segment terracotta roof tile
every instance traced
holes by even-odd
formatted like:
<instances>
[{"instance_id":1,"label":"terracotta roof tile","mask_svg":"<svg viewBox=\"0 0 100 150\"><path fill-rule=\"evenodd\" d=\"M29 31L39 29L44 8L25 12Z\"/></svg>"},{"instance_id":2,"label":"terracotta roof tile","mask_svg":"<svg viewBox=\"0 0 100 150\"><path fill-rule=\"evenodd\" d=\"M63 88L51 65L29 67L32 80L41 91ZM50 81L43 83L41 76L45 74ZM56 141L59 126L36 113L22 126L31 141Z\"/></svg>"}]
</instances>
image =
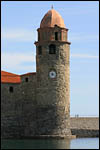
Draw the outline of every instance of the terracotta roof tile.
<instances>
[{"instance_id":1,"label":"terracotta roof tile","mask_svg":"<svg viewBox=\"0 0 100 150\"><path fill-rule=\"evenodd\" d=\"M15 74L4 71L1 71L1 82L4 83L21 83L20 75Z\"/></svg>"},{"instance_id":2,"label":"terracotta roof tile","mask_svg":"<svg viewBox=\"0 0 100 150\"><path fill-rule=\"evenodd\" d=\"M57 25L62 28L66 28L64 22L63 18L61 16L58 12L53 9L50 10L46 13L41 21L40 26L40 28L49 27L55 27L53 26Z\"/></svg>"},{"instance_id":3,"label":"terracotta roof tile","mask_svg":"<svg viewBox=\"0 0 100 150\"><path fill-rule=\"evenodd\" d=\"M12 73L7 72L5 71L1 71L1 82L4 83L21 83L21 76L30 75L35 75L36 73L37 72L24 73L26 74L19 75Z\"/></svg>"}]
</instances>

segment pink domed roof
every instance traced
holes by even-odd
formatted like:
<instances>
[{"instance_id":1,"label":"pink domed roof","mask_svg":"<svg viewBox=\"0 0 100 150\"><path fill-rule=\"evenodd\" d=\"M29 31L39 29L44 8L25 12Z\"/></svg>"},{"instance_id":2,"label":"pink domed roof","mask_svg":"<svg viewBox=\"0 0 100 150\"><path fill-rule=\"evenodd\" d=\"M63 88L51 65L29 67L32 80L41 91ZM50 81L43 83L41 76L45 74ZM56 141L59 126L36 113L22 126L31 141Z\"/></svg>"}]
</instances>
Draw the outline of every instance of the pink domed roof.
<instances>
[{"instance_id":1,"label":"pink domed roof","mask_svg":"<svg viewBox=\"0 0 100 150\"><path fill-rule=\"evenodd\" d=\"M66 28L64 22L64 21L58 12L53 9L52 9L48 11L43 18L40 24L40 28L49 27L54 27L56 25L62 28Z\"/></svg>"}]
</instances>

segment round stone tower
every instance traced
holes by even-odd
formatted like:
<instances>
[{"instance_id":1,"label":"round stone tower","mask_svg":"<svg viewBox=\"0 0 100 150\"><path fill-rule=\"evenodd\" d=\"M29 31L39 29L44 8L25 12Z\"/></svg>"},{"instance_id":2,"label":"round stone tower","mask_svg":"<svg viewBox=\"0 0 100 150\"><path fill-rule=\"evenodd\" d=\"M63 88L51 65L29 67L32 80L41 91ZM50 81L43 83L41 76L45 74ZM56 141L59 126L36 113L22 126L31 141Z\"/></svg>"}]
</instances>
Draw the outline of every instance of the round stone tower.
<instances>
[{"instance_id":1,"label":"round stone tower","mask_svg":"<svg viewBox=\"0 0 100 150\"><path fill-rule=\"evenodd\" d=\"M36 48L36 62L37 82L36 92L37 110L37 114L36 112L37 120L37 129L36 134L39 135L46 135L69 136L71 135L70 128L70 42L68 42L68 30L65 26L64 21L57 11L54 10L54 9L50 9L45 15L42 20L40 24L40 28L38 30L37 28L38 34L38 40L39 41L35 42Z\"/></svg>"}]
</instances>

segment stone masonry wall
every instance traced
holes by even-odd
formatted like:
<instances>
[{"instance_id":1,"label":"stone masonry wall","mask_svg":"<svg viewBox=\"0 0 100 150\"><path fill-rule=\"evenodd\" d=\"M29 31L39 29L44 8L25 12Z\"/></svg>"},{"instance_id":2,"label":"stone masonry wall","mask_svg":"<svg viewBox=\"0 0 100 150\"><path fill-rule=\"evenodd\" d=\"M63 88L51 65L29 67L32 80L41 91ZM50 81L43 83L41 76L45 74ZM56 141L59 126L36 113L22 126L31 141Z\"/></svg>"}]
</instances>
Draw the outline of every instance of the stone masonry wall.
<instances>
[{"instance_id":1,"label":"stone masonry wall","mask_svg":"<svg viewBox=\"0 0 100 150\"><path fill-rule=\"evenodd\" d=\"M27 101L31 100L33 104L34 103L35 105L36 95L36 73L30 73L29 75L25 74L26 75L21 75L21 79L22 83L21 81L21 87L23 98L23 99ZM28 82L26 82L26 77L28 80Z\"/></svg>"},{"instance_id":2,"label":"stone masonry wall","mask_svg":"<svg viewBox=\"0 0 100 150\"><path fill-rule=\"evenodd\" d=\"M48 40L48 36L43 43L44 38L41 40L36 44L37 48L36 57L37 79L36 92L36 96L37 106L39 110L44 110L42 111L41 111L40 115L37 120L39 123L38 122L39 127L38 128L40 135L42 134L59 135L63 134L64 135L69 135L71 134L70 129L70 118L69 120L70 114L70 78L69 74L70 70L69 64L70 52L70 45L63 42L55 41L54 37L53 38ZM56 47L56 54L49 54L49 46L50 44L54 44ZM50 78L49 73L52 69L53 70L56 72L56 78L52 79ZM40 56L38 53L38 46L41 46L42 48L42 53ZM50 34L51 37L54 36L54 35L52 28ZM58 127L57 129L57 126L58 123L60 123ZM40 34L41 36L42 34L42 30ZM44 126L44 122L46 123L45 126ZM58 39L60 38L58 35ZM45 110L44 108L46 108L46 112ZM50 115L47 114L51 113L50 114ZM42 117L42 118L40 117L41 115ZM57 27L56 30L57 32Z\"/></svg>"},{"instance_id":3,"label":"stone masonry wall","mask_svg":"<svg viewBox=\"0 0 100 150\"><path fill-rule=\"evenodd\" d=\"M21 105L22 98L20 84L4 83L1 86L1 136L4 137L9 137L13 135L11 134L15 134L17 136L18 133L20 128L19 127L21 114L22 110ZM11 93L10 94L9 87L12 86L13 88L13 92ZM17 133L14 133L15 132Z\"/></svg>"},{"instance_id":4,"label":"stone masonry wall","mask_svg":"<svg viewBox=\"0 0 100 150\"><path fill-rule=\"evenodd\" d=\"M74 117L71 117L70 119L71 125L71 129L94 129L98 130L99 128L99 118L97 117L76 117L78 118Z\"/></svg>"},{"instance_id":5,"label":"stone masonry wall","mask_svg":"<svg viewBox=\"0 0 100 150\"><path fill-rule=\"evenodd\" d=\"M37 101L38 105L55 105L64 106L68 107L69 105L69 92L70 94L69 87L69 83L70 85L69 78L69 60L68 62L69 56L69 49L68 45L64 45L66 44L59 46L60 45L56 45L57 52L56 56L55 54L53 55L48 53L48 44L47 46L43 45L42 47L43 51L43 53L41 56L37 56L37 88L36 93ZM51 70L55 70L57 75L55 79L51 79L49 76L50 69ZM47 98L48 100L45 99Z\"/></svg>"},{"instance_id":6,"label":"stone masonry wall","mask_svg":"<svg viewBox=\"0 0 100 150\"><path fill-rule=\"evenodd\" d=\"M97 117L82 117L74 118L76 117L71 117L70 120L70 126L72 134L77 136L78 137L99 137L99 118Z\"/></svg>"},{"instance_id":7,"label":"stone masonry wall","mask_svg":"<svg viewBox=\"0 0 100 150\"><path fill-rule=\"evenodd\" d=\"M36 120L33 121L34 114L35 96L36 75L27 75L21 77L22 81L22 83L18 84L6 83L2 83L1 88L1 132L2 130L1 136L4 137L14 137L19 138L25 136L25 133L27 136L27 128L29 128L30 121L33 122L33 128L34 130L34 121ZM13 87L13 91L12 94L9 90L9 87L11 86ZM28 77L28 82L25 81L25 77ZM33 120L30 120L31 119Z\"/></svg>"},{"instance_id":8,"label":"stone masonry wall","mask_svg":"<svg viewBox=\"0 0 100 150\"><path fill-rule=\"evenodd\" d=\"M54 41L55 39L55 32L59 33L57 34L58 36L58 40L61 41L67 41L67 32L68 30L64 28L61 28L57 26L56 25L53 29L53 27L41 28L43 29L39 28L38 31L38 41Z\"/></svg>"}]
</instances>

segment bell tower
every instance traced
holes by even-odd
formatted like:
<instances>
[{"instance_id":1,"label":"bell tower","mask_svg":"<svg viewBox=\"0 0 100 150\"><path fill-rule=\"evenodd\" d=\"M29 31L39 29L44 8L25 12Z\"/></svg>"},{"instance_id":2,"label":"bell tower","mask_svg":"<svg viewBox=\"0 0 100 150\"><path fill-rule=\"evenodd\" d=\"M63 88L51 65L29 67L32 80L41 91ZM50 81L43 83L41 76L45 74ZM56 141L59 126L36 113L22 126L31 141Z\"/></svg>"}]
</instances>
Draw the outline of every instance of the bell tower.
<instances>
[{"instance_id":1,"label":"bell tower","mask_svg":"<svg viewBox=\"0 0 100 150\"><path fill-rule=\"evenodd\" d=\"M43 18L40 24L40 28L37 29L38 33L38 40L39 41L35 42L36 48L36 62L37 82L36 92L37 112L37 135L55 135L59 136L61 135L65 136L69 136L71 135L70 126L70 42L68 42L68 30L65 26L64 21L58 12L56 11L53 8L47 12Z\"/></svg>"}]
</instances>

